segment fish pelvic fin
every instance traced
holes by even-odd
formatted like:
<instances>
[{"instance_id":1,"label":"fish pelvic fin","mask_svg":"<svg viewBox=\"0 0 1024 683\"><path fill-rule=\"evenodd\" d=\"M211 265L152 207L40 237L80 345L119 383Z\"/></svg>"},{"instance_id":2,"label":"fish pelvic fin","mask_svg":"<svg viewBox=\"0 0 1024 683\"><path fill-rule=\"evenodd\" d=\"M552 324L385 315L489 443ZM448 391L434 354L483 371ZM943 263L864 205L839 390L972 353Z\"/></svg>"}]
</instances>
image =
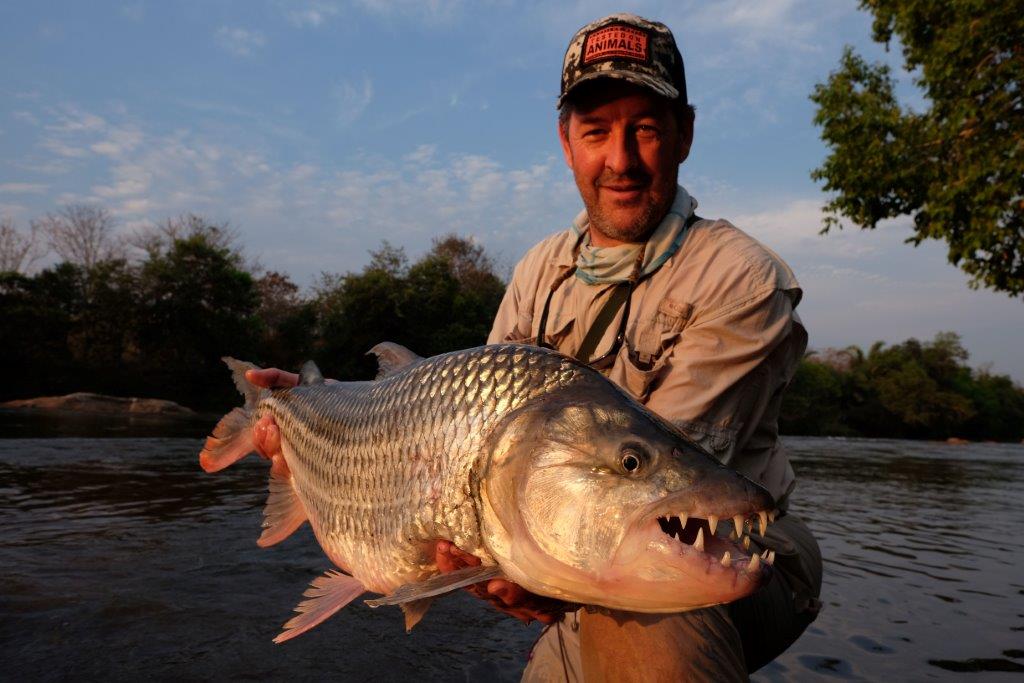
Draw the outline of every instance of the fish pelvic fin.
<instances>
[{"instance_id":1,"label":"fish pelvic fin","mask_svg":"<svg viewBox=\"0 0 1024 683\"><path fill-rule=\"evenodd\" d=\"M413 628L419 623L433 602L434 598L430 597L401 604L401 608L404 613L406 633L410 633Z\"/></svg>"},{"instance_id":2,"label":"fish pelvic fin","mask_svg":"<svg viewBox=\"0 0 1024 683\"><path fill-rule=\"evenodd\" d=\"M479 565L466 567L450 572L435 575L423 581L404 585L393 591L391 595L380 598L365 601L367 605L374 608L384 605L389 605L410 603L437 596L473 584L503 576L500 567Z\"/></svg>"},{"instance_id":3,"label":"fish pelvic fin","mask_svg":"<svg viewBox=\"0 0 1024 683\"><path fill-rule=\"evenodd\" d=\"M207 472L216 472L229 466L254 450L255 446L252 431L250 427L250 413L242 408L235 408L221 419L215 427L212 434L207 438L199 457L201 468Z\"/></svg>"},{"instance_id":4,"label":"fish pelvic fin","mask_svg":"<svg viewBox=\"0 0 1024 683\"><path fill-rule=\"evenodd\" d=\"M264 510L263 532L256 543L261 547L268 547L280 542L289 536L307 520L308 516L294 488L292 475L285 467L283 472L272 469L268 487L269 495Z\"/></svg>"},{"instance_id":5,"label":"fish pelvic fin","mask_svg":"<svg viewBox=\"0 0 1024 683\"><path fill-rule=\"evenodd\" d=\"M295 610L298 614L283 625L284 630L273 640L279 644L306 632L331 616L365 591L363 584L353 577L335 570L328 570L325 574L314 580L303 594L307 599L299 603Z\"/></svg>"},{"instance_id":6,"label":"fish pelvic fin","mask_svg":"<svg viewBox=\"0 0 1024 683\"><path fill-rule=\"evenodd\" d=\"M404 346L393 342L381 342L370 349L366 355L376 355L378 363L378 373L375 379L379 380L394 374L407 367L423 359L423 358Z\"/></svg>"}]
</instances>

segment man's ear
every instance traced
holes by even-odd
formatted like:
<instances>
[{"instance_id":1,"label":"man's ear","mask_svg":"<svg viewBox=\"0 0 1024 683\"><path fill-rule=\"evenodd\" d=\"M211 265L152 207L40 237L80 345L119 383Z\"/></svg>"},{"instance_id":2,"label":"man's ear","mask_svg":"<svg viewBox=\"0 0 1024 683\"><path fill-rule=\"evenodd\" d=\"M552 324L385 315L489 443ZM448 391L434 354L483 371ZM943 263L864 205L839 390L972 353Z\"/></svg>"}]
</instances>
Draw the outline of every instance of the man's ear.
<instances>
[{"instance_id":1,"label":"man's ear","mask_svg":"<svg viewBox=\"0 0 1024 683\"><path fill-rule=\"evenodd\" d=\"M686 117L686 121L682 123L682 127L679 138L679 164L683 163L688 157L692 145L694 134L694 117Z\"/></svg>"},{"instance_id":2,"label":"man's ear","mask_svg":"<svg viewBox=\"0 0 1024 683\"><path fill-rule=\"evenodd\" d=\"M559 119L556 123L557 130L563 153L566 164L571 170L573 167L573 161L572 152L567 135L568 121L564 127Z\"/></svg>"}]
</instances>

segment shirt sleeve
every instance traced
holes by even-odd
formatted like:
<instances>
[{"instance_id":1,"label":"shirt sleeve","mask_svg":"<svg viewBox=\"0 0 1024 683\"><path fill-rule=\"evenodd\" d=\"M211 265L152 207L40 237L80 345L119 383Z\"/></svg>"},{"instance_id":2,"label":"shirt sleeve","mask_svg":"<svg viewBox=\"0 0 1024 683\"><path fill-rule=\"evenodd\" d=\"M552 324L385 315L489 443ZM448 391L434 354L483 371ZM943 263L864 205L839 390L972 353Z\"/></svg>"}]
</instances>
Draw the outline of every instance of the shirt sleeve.
<instances>
[{"instance_id":1,"label":"shirt sleeve","mask_svg":"<svg viewBox=\"0 0 1024 683\"><path fill-rule=\"evenodd\" d=\"M522 294L520 285L522 265L522 261L516 267L512 278L506 290L495 317L492 328L487 340L488 344L502 343L523 338L529 336L530 329L521 330L523 317L532 321L532 317L521 315L522 305Z\"/></svg>"},{"instance_id":2,"label":"shirt sleeve","mask_svg":"<svg viewBox=\"0 0 1024 683\"><path fill-rule=\"evenodd\" d=\"M777 422L782 393L789 382L806 347L807 334L793 308L800 291L771 288L703 317L695 317L694 322L684 330L669 355L647 402L649 408L678 426L694 440L728 465L735 453L773 449L777 440Z\"/></svg>"}]
</instances>

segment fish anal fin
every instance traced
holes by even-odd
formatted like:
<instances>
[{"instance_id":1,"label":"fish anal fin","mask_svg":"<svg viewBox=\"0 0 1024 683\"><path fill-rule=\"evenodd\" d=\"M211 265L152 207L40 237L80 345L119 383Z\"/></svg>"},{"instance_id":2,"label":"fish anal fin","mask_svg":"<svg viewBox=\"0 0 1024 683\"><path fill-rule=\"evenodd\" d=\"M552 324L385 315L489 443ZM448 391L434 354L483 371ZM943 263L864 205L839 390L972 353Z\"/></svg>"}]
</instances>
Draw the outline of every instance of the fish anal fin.
<instances>
[{"instance_id":1,"label":"fish anal fin","mask_svg":"<svg viewBox=\"0 0 1024 683\"><path fill-rule=\"evenodd\" d=\"M423 358L404 346L393 342L381 342L370 349L367 355L376 355L378 363L378 373L375 379L379 380L394 374L411 365L423 359Z\"/></svg>"},{"instance_id":2,"label":"fish anal fin","mask_svg":"<svg viewBox=\"0 0 1024 683\"><path fill-rule=\"evenodd\" d=\"M388 596L366 601L367 605L371 607L408 603L434 597L473 584L503 576L500 567L480 565L462 568L452 572L444 573L433 576L421 582L406 584L398 588Z\"/></svg>"},{"instance_id":3,"label":"fish anal fin","mask_svg":"<svg viewBox=\"0 0 1024 683\"><path fill-rule=\"evenodd\" d=\"M410 633L413 628L420 622L434 600L433 596L400 604L404 613L406 633Z\"/></svg>"},{"instance_id":4,"label":"fish anal fin","mask_svg":"<svg viewBox=\"0 0 1024 683\"><path fill-rule=\"evenodd\" d=\"M255 446L252 431L249 424L250 413L242 408L235 408L222 418L215 427L212 434L208 437L200 454L200 465L205 472L216 472L229 466L254 450Z\"/></svg>"},{"instance_id":5,"label":"fish anal fin","mask_svg":"<svg viewBox=\"0 0 1024 683\"><path fill-rule=\"evenodd\" d=\"M294 488L292 475L283 460L280 463L276 461L282 456L275 456L268 487L269 495L264 510L263 532L256 543L261 547L268 547L280 542L292 534L308 517L304 507Z\"/></svg>"},{"instance_id":6,"label":"fish anal fin","mask_svg":"<svg viewBox=\"0 0 1024 683\"><path fill-rule=\"evenodd\" d=\"M302 601L294 610L299 613L283 625L284 630L273 640L279 644L306 632L331 616L365 591L363 584L352 576L330 569L323 575L314 580L303 594L307 599Z\"/></svg>"}]
</instances>

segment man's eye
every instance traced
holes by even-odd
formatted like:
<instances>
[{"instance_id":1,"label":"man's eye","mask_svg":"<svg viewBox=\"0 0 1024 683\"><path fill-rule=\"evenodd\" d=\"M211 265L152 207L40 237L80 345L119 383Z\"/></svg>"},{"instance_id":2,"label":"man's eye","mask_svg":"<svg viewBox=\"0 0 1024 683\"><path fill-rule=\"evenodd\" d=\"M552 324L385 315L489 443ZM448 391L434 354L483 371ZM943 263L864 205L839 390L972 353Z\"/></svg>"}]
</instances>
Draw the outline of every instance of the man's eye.
<instances>
[{"instance_id":1,"label":"man's eye","mask_svg":"<svg viewBox=\"0 0 1024 683\"><path fill-rule=\"evenodd\" d=\"M583 130L582 137L587 138L592 138L601 136L605 134L605 130L597 128Z\"/></svg>"}]
</instances>

